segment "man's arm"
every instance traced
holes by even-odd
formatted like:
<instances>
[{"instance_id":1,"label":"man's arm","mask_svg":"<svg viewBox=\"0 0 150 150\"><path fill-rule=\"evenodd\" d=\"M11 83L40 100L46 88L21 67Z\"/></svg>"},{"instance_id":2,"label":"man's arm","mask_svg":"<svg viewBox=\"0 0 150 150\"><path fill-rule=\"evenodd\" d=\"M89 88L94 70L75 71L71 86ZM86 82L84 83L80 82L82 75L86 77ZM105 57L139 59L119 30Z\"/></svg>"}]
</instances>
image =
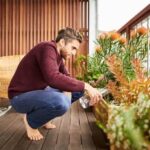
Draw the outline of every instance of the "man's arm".
<instances>
[{"instance_id":1,"label":"man's arm","mask_svg":"<svg viewBox=\"0 0 150 150\"><path fill-rule=\"evenodd\" d=\"M47 45L41 49L41 53L37 54L37 60L42 74L45 81L50 86L61 90L64 91L72 92L76 91L83 91L84 89L84 82L82 81L80 81L71 77L67 76L59 71L59 66L57 60L58 55L57 57L56 49L55 49L48 45Z\"/></svg>"},{"instance_id":2,"label":"man's arm","mask_svg":"<svg viewBox=\"0 0 150 150\"><path fill-rule=\"evenodd\" d=\"M98 90L94 88L90 85L89 84L71 77L69 76L67 76L59 71L59 67L57 63L57 55L55 49L51 48L50 46L46 46L37 57L38 62L42 73L45 80L48 84L49 85L52 87L59 89L63 91L74 92L82 91L86 90L88 94L89 95L91 100L90 101L90 105L93 105L99 101L102 97Z\"/></svg>"}]
</instances>

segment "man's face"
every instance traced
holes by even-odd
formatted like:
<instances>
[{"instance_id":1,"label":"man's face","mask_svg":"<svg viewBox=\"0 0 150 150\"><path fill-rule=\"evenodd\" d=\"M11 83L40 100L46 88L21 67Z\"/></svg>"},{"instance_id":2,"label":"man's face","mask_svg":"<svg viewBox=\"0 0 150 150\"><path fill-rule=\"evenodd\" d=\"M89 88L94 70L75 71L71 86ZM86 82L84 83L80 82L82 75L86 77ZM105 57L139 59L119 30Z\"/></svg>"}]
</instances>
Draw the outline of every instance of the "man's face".
<instances>
[{"instance_id":1,"label":"man's face","mask_svg":"<svg viewBox=\"0 0 150 150\"><path fill-rule=\"evenodd\" d=\"M71 55L75 55L77 50L79 49L80 44L78 40L73 40L69 41L66 43L65 43L64 39L62 43L62 48L60 49L60 53L61 55L65 60L71 57Z\"/></svg>"}]
</instances>

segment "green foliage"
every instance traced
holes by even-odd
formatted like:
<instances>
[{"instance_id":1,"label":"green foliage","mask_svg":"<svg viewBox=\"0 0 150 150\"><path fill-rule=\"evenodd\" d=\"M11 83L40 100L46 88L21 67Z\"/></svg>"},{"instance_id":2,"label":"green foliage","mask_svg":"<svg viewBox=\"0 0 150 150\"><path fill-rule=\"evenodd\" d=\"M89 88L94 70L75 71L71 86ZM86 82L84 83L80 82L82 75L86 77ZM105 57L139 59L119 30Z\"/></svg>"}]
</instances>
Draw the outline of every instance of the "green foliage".
<instances>
[{"instance_id":1,"label":"green foliage","mask_svg":"<svg viewBox=\"0 0 150 150\"><path fill-rule=\"evenodd\" d=\"M107 125L107 129L108 137L109 138L112 145L115 145L116 148L120 148L130 150L144 150L148 149L148 147L150 143L150 98L142 93L140 93L137 102L129 106L123 105L118 106L114 105L111 105L111 111L109 116L109 120Z\"/></svg>"},{"instance_id":2,"label":"green foliage","mask_svg":"<svg viewBox=\"0 0 150 150\"><path fill-rule=\"evenodd\" d=\"M132 60L136 58L140 59L143 63L144 62L147 55L148 49L148 37L146 33L148 31L144 28L139 28L141 29L136 31L134 37L130 37L132 38L127 42L127 39L123 37L118 33L114 31L112 32L105 33L101 33L95 42L96 46L95 53L91 56L87 56L87 59L84 55L80 55L75 62L75 67L81 69L78 72L77 78L81 80L83 80L90 83L94 86L99 88L100 87L105 87L107 84L109 80L115 80L113 73L110 71L106 63L107 58L115 54L119 60L120 59L122 61L122 65L123 71L125 75L129 82L133 80L135 77L135 73L134 69L132 65ZM104 78L98 82L97 81L103 74ZM83 62L85 62L85 66Z\"/></svg>"},{"instance_id":3,"label":"green foliage","mask_svg":"<svg viewBox=\"0 0 150 150\"><path fill-rule=\"evenodd\" d=\"M102 107L99 105L96 109L97 121L97 125L104 130L107 134L111 144L115 150L150 150L150 99L149 95L150 85L149 79L145 75L145 71L142 67L139 62L145 63L148 52L148 42L147 29L141 28L134 31L134 34L132 34L130 40L128 41L116 32L106 33L101 33L95 43L99 46L96 50L96 58L99 63L99 67L104 69L99 69L101 72L101 74L105 74L105 80L112 80L111 78L115 76L116 78L116 82L109 82L109 89L115 99L114 102L120 102L116 105L109 102L108 114L108 118L103 118L104 115L100 113ZM104 122L104 120L107 120L107 123ZM124 103L129 101L131 103ZM109 75L106 77L107 73ZM115 100L118 98L118 101Z\"/></svg>"}]
</instances>

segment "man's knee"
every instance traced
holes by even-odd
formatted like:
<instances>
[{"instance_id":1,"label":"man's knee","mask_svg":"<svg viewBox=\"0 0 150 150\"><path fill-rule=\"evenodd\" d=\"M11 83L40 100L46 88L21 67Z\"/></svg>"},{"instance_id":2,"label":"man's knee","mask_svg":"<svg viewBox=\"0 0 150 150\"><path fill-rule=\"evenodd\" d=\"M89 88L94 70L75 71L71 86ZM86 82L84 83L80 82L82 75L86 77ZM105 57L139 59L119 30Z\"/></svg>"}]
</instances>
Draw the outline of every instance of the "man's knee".
<instances>
[{"instance_id":1,"label":"man's knee","mask_svg":"<svg viewBox=\"0 0 150 150\"><path fill-rule=\"evenodd\" d=\"M56 109L59 111L60 115L62 115L66 112L67 112L71 105L71 100L69 100L69 98L63 94L62 94L58 96L58 104Z\"/></svg>"}]
</instances>

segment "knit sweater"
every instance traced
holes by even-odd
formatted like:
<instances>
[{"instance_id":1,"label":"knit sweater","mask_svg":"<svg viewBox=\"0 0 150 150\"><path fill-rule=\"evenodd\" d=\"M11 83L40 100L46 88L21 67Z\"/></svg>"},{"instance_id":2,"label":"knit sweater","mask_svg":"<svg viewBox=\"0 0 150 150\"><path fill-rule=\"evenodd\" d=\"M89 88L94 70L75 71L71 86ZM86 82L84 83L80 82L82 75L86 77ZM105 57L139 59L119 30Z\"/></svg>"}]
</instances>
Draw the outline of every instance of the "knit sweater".
<instances>
[{"instance_id":1,"label":"knit sweater","mask_svg":"<svg viewBox=\"0 0 150 150\"><path fill-rule=\"evenodd\" d=\"M63 58L61 56L58 52L56 47L56 43L53 41L49 42L42 42L38 44L29 51L21 61L18 66L14 75L10 83L8 90L8 95L10 99L19 94L31 91L44 89L45 87L49 86L53 88L56 88L62 91L75 92L84 90L84 82L78 80L74 78L70 77L67 71L63 62Z\"/></svg>"}]
</instances>

